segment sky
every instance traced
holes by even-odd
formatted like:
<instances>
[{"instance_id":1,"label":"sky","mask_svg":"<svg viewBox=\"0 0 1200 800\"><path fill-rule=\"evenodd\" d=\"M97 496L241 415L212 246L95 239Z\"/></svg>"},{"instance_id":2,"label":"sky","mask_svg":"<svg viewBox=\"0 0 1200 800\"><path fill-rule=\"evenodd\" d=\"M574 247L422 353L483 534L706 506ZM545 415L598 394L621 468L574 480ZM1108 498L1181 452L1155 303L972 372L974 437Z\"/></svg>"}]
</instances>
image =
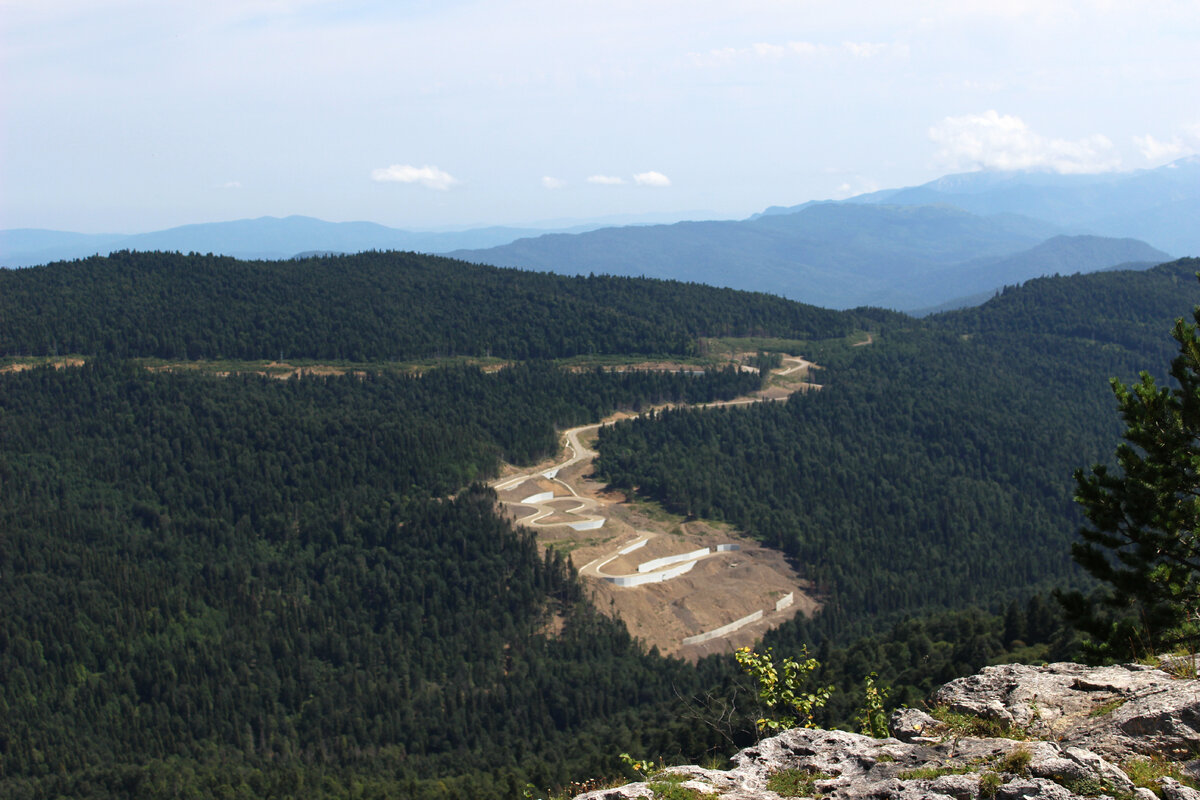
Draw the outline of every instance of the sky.
<instances>
[{"instance_id":1,"label":"sky","mask_svg":"<svg viewBox=\"0 0 1200 800\"><path fill-rule=\"evenodd\" d=\"M1048 169L1067 173L1149 168L1200 151L1200 0L994 0L825 1L805 0L498 0L491 2L404 0L0 0L0 227L134 233L191 223L298 214L334 221L368 220L400 228L435 229L649 214L679 218L740 218L765 208L922 183L948 173L985 169Z\"/></svg>"}]
</instances>

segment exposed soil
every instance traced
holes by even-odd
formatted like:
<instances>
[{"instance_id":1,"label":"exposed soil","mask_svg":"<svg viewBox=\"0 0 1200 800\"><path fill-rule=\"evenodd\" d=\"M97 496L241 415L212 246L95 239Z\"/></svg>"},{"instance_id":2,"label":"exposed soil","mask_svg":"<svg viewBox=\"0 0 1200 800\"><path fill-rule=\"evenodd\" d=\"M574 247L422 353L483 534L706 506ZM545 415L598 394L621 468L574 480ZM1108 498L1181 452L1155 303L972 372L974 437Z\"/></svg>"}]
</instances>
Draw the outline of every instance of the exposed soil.
<instances>
[{"instance_id":1,"label":"exposed soil","mask_svg":"<svg viewBox=\"0 0 1200 800\"><path fill-rule=\"evenodd\" d=\"M632 500L591 478L598 424L564 431L565 454L529 469L507 467L494 485L506 515L536 531L540 545L568 553L589 587L597 609L624 620L632 634L662 652L691 660L753 643L767 630L799 613L811 615L820 607L807 584L779 552L766 548L730 526L705 520L686 520L646 501ZM729 405L783 399L796 392L820 387L807 379L816 365L791 356L772 375L768 387L752 396L713 405ZM693 559L689 570L664 580L633 586L620 586L611 579L672 571L690 562L675 560L663 567L639 571L639 566L656 559L676 557L705 549L710 551ZM684 644L684 640L728 625L760 611L763 618L700 644ZM540 502L522 503L527 497L553 491L554 498ZM776 611L776 603L791 594L792 603ZM625 412L605 420L604 424L635 415ZM718 553L718 545L738 547Z\"/></svg>"},{"instance_id":2,"label":"exposed soil","mask_svg":"<svg viewBox=\"0 0 1200 800\"><path fill-rule=\"evenodd\" d=\"M81 366L85 363L83 358L74 358L65 357L46 360L14 362L6 365L0 366L0 373L15 373L30 370L37 366L44 365L49 365L56 369L62 369L66 367L76 367Z\"/></svg>"},{"instance_id":3,"label":"exposed soil","mask_svg":"<svg viewBox=\"0 0 1200 800\"><path fill-rule=\"evenodd\" d=\"M564 432L565 457L549 459L531 469L506 465L494 485L506 515L536 531L540 544L569 554L590 588L594 604L604 613L624 619L631 633L662 652L693 660L710 653L723 652L754 642L768 629L799 613L810 615L819 608L808 585L777 551L771 550L725 524L687 519L665 512L654 504L634 499L591 478L598 424ZM790 394L821 388L809 378L819 366L798 357L785 357L781 368L772 372L768 385L751 396L711 405L720 406L786 399ZM622 587L605 578L640 574L637 567L648 561L694 552L706 547L713 551L693 560L690 570L665 581ZM331 365L298 366L274 361L248 368L214 373L220 375L251 372L281 379L304 375L366 374L361 370ZM700 644L683 644L684 639L717 629L761 610L762 619ZM58 368L83 365L83 358L62 358L0 365L0 373L24 371L44 362ZM663 361L614 368L684 371L698 370L695 365ZM198 369L200 364L170 364L147 368L153 370ZM551 492L554 498L540 503L521 503L526 497ZM610 416L603 424L637 416L629 411ZM794 603L777 611L775 603L791 593ZM738 549L717 553L718 545L736 545ZM638 548L622 555L619 550L644 541ZM499 369L503 364L489 364L485 369Z\"/></svg>"}]
</instances>

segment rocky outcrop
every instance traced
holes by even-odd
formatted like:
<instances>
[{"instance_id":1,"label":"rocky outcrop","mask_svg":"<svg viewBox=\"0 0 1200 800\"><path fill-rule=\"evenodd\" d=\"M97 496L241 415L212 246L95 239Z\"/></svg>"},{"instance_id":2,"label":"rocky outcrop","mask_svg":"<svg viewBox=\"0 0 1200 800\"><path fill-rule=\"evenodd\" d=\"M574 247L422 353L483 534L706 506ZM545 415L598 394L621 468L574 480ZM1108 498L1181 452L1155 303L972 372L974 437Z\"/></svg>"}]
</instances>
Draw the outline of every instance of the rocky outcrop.
<instances>
[{"instance_id":1,"label":"rocky outcrop","mask_svg":"<svg viewBox=\"0 0 1200 800\"><path fill-rule=\"evenodd\" d=\"M979 674L953 681L935 692L930 704L981 717L1021 729L1038 738L1067 741L1121 762L1137 755L1159 755L1172 760L1183 760L1200 755L1200 681L1177 679L1162 670L1135 664L1096 668L1067 662L1039 667L1008 665L984 668Z\"/></svg>"},{"instance_id":2,"label":"rocky outcrop","mask_svg":"<svg viewBox=\"0 0 1200 800\"><path fill-rule=\"evenodd\" d=\"M1137 665L1096 668L1072 664L1040 666L1008 665L986 668L977 675L953 681L934 693L930 707L942 709L941 721L918 709L900 709L891 719L893 738L875 739L847 732L812 729L789 730L737 753L732 770L720 771L693 766L671 767L646 781L580 795L581 800L621 800L625 798L677 796L680 789L731 800L774 800L782 796L858 799L1016 800L1023 797L1057 800L1102 796L1151 800L1156 792L1136 786L1121 766L1150 757L1179 762L1182 775L1200 764L1200 681L1175 678L1163 671ZM1166 800L1200 800L1200 792L1164 776L1154 788Z\"/></svg>"}]
</instances>

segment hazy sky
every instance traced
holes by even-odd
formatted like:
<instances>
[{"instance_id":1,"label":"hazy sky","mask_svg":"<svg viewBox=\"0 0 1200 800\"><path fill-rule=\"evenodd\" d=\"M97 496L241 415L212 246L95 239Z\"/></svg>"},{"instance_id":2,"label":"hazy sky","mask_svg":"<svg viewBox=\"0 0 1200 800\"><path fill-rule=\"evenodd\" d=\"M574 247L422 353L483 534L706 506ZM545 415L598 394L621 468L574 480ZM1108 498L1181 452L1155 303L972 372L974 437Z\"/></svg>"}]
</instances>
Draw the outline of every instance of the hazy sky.
<instances>
[{"instance_id":1,"label":"hazy sky","mask_svg":"<svg viewBox=\"0 0 1200 800\"><path fill-rule=\"evenodd\" d=\"M143 0L0 0L0 228L31 227L132 233L192 222L297 214L419 228L674 211L740 218L764 207L922 182L948 172L982 168L1046 167L1063 171L1134 170L1200 151L1200 1L911 0L896 2L778 0L501 1Z\"/></svg>"}]
</instances>

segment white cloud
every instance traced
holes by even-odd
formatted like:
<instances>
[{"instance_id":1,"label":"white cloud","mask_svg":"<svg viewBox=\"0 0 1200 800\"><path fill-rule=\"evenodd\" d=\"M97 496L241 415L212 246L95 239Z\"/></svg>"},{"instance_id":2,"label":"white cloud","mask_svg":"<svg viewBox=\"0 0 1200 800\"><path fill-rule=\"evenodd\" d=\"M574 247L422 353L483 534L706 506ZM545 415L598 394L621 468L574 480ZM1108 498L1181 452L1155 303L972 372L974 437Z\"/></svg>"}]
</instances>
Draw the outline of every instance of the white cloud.
<instances>
[{"instance_id":1,"label":"white cloud","mask_svg":"<svg viewBox=\"0 0 1200 800\"><path fill-rule=\"evenodd\" d=\"M1169 141L1160 141L1148 133L1146 136L1132 136L1133 141L1146 160L1152 162L1170 161L1187 153L1189 148L1184 144L1178 136L1174 137Z\"/></svg>"},{"instance_id":2,"label":"white cloud","mask_svg":"<svg viewBox=\"0 0 1200 800\"><path fill-rule=\"evenodd\" d=\"M852 180L848 180L841 183L834 191L832 195L832 199L841 200L862 194L872 193L879 190L879 186L877 182L860 176L855 176Z\"/></svg>"},{"instance_id":3,"label":"white cloud","mask_svg":"<svg viewBox=\"0 0 1200 800\"><path fill-rule=\"evenodd\" d=\"M640 186L645 186L657 188L662 188L669 187L671 183L670 179L662 173L655 171L647 171L649 172L638 173L633 176L635 183Z\"/></svg>"},{"instance_id":4,"label":"white cloud","mask_svg":"<svg viewBox=\"0 0 1200 800\"><path fill-rule=\"evenodd\" d=\"M929 137L940 146L937 156L938 160L953 169L1019 170L1024 169L1047 169L1066 174L1093 173L1114 170L1120 166L1120 159L1111 141L1100 133L1076 140L1047 138L1035 133L1018 117L990 110L981 114L947 118L929 129Z\"/></svg>"},{"instance_id":5,"label":"white cloud","mask_svg":"<svg viewBox=\"0 0 1200 800\"><path fill-rule=\"evenodd\" d=\"M858 43L848 41L843 43L843 48L854 57L863 58L871 58L883 52L888 46L882 43L872 43L868 42Z\"/></svg>"},{"instance_id":6,"label":"white cloud","mask_svg":"<svg viewBox=\"0 0 1200 800\"><path fill-rule=\"evenodd\" d=\"M566 181L552 176L543 176L541 179L541 183L543 187L549 190L561 189L567 185Z\"/></svg>"},{"instance_id":7,"label":"white cloud","mask_svg":"<svg viewBox=\"0 0 1200 800\"><path fill-rule=\"evenodd\" d=\"M752 45L750 49L758 56L770 58L779 58L787 54L787 49L785 46L766 43L757 43Z\"/></svg>"},{"instance_id":8,"label":"white cloud","mask_svg":"<svg viewBox=\"0 0 1200 800\"><path fill-rule=\"evenodd\" d=\"M428 188L440 190L446 190L460 182L448 173L434 166L428 165L417 167L410 165L395 164L385 168L379 168L372 171L371 176L372 180L378 182L419 183Z\"/></svg>"},{"instance_id":9,"label":"white cloud","mask_svg":"<svg viewBox=\"0 0 1200 800\"><path fill-rule=\"evenodd\" d=\"M826 45L819 45L805 41L792 41L787 44L787 48L790 53L803 56L813 56L830 50Z\"/></svg>"},{"instance_id":10,"label":"white cloud","mask_svg":"<svg viewBox=\"0 0 1200 800\"><path fill-rule=\"evenodd\" d=\"M827 46L819 45L804 41L792 41L784 44L756 43L749 48L741 50L733 50L734 53L753 54L762 58L778 59L788 56L798 55L803 56L813 56L829 50Z\"/></svg>"},{"instance_id":11,"label":"white cloud","mask_svg":"<svg viewBox=\"0 0 1200 800\"><path fill-rule=\"evenodd\" d=\"M623 179L615 176L599 175L591 175L586 180L588 183L602 185L619 185L624 183Z\"/></svg>"},{"instance_id":12,"label":"white cloud","mask_svg":"<svg viewBox=\"0 0 1200 800\"><path fill-rule=\"evenodd\" d=\"M690 53L691 61L698 66L724 66L740 60L752 60L781 61L787 58L801 57L805 58L838 55L839 47L805 41L789 41L784 43L757 42L747 47L728 47L713 49L705 53ZM911 52L908 44L895 42L858 42L844 41L839 51L859 59L865 59L883 56L907 58Z\"/></svg>"},{"instance_id":13,"label":"white cloud","mask_svg":"<svg viewBox=\"0 0 1200 800\"><path fill-rule=\"evenodd\" d=\"M1142 136L1132 136L1133 142L1146 160L1156 164L1174 160L1183 156L1192 154L1200 151L1200 122L1183 126L1182 133L1173 135L1169 140L1165 141L1160 140L1149 134Z\"/></svg>"},{"instance_id":14,"label":"white cloud","mask_svg":"<svg viewBox=\"0 0 1200 800\"><path fill-rule=\"evenodd\" d=\"M703 67L724 66L743 59L759 59L775 61L794 56L811 57L832 52L834 48L805 41L791 41L781 44L758 42L743 48L728 47L712 49L705 53L691 53L690 57L694 65Z\"/></svg>"},{"instance_id":15,"label":"white cloud","mask_svg":"<svg viewBox=\"0 0 1200 800\"><path fill-rule=\"evenodd\" d=\"M242 187L241 181L232 180L234 181L228 181L220 185L219 188L224 189L238 189Z\"/></svg>"}]
</instances>

